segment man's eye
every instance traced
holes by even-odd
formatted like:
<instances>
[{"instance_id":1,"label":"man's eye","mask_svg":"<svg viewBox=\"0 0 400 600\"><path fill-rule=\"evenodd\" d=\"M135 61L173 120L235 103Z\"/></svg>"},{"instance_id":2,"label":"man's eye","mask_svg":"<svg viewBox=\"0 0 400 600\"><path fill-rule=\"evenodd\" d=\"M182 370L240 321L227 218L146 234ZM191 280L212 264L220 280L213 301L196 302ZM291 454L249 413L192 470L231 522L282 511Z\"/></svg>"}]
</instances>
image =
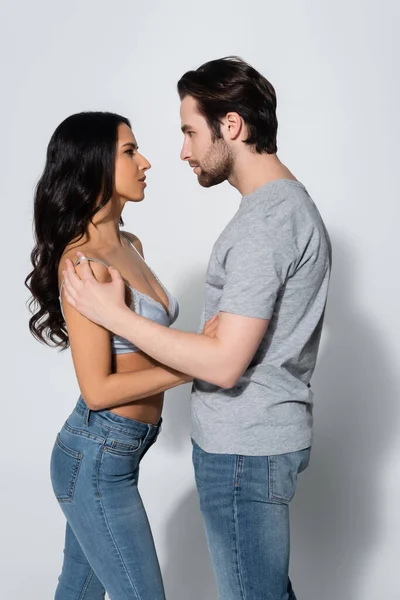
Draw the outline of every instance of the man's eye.
<instances>
[{"instance_id":1,"label":"man's eye","mask_svg":"<svg viewBox=\"0 0 400 600\"><path fill-rule=\"evenodd\" d=\"M192 131L188 131L187 133L189 137L192 137L194 134L194 132Z\"/></svg>"}]
</instances>

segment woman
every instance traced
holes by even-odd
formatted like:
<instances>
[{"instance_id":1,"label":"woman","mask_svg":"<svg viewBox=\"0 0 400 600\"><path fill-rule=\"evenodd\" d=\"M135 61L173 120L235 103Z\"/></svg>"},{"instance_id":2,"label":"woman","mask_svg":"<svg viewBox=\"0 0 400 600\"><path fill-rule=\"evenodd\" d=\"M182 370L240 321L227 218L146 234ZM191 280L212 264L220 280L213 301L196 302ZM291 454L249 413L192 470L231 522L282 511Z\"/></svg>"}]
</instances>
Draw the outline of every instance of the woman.
<instances>
[{"instance_id":1,"label":"woman","mask_svg":"<svg viewBox=\"0 0 400 600\"><path fill-rule=\"evenodd\" d=\"M45 168L36 190L34 212L36 243L32 256L33 269L25 281L33 296L34 313L30 321L30 330L37 339L64 349L70 346L81 395L74 410L58 435L51 458L51 476L54 492L67 519L64 562L55 598L59 600L102 600L106 590L112 600L160 600L165 598L159 566L149 524L137 487L140 460L157 438L160 428L164 391L189 381L189 377L157 364L128 341L112 334L81 316L64 300L62 272L66 257L75 260L77 250L83 251L98 281L110 281L109 266L117 267L126 281L126 302L138 313L166 326L172 325L178 314L178 304L144 261L141 243L137 237L120 229L122 210L127 202L141 202L144 197L146 173L151 164L140 154L128 120L115 114L95 112L74 115L66 119L56 130L49 143Z\"/></svg>"}]
</instances>

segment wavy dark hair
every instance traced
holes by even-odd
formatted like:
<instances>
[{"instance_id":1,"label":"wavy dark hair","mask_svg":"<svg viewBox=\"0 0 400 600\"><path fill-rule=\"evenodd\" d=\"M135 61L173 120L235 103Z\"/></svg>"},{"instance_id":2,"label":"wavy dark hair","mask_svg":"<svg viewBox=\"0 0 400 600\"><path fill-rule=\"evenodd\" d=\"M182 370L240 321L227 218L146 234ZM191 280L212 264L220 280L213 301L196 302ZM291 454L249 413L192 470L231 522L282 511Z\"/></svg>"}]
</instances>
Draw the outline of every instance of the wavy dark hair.
<instances>
[{"instance_id":1,"label":"wavy dark hair","mask_svg":"<svg viewBox=\"0 0 400 600\"><path fill-rule=\"evenodd\" d=\"M117 114L106 112L85 112L69 116L59 125L52 136L47 149L46 162L43 173L36 187L34 201L34 246L31 257L33 268L25 280L25 284L32 294L28 304L32 315L29 321L30 331L36 339L48 345L66 349L69 345L69 339L59 302L58 273L59 262L66 246L74 240L79 241L84 236L88 225L99 210L103 208L111 198L114 190L116 150L119 125L125 124L131 127L129 120Z\"/></svg>"},{"instance_id":2,"label":"wavy dark hair","mask_svg":"<svg viewBox=\"0 0 400 600\"><path fill-rule=\"evenodd\" d=\"M238 57L230 56L205 63L195 70L187 71L176 84L181 101L188 95L196 99L198 111L205 117L213 135L213 140L221 138L221 119L229 112L237 112L243 119L247 126L249 135L244 143L254 146L256 152L261 153L275 154L277 150L277 135L278 123L276 114L277 102L275 90L271 83L253 67Z\"/></svg>"}]
</instances>

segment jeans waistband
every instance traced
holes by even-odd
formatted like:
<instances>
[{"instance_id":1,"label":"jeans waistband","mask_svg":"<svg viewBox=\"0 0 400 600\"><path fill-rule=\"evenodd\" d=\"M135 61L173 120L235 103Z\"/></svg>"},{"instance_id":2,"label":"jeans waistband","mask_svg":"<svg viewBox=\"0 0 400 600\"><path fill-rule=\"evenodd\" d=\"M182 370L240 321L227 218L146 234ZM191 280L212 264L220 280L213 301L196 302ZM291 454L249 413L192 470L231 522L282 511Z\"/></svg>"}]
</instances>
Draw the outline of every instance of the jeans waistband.
<instances>
[{"instance_id":1,"label":"jeans waistband","mask_svg":"<svg viewBox=\"0 0 400 600\"><path fill-rule=\"evenodd\" d=\"M82 396L80 396L75 407L75 411L83 417L86 426L88 426L91 420L100 421L102 425L112 430L123 430L128 434L152 437L161 429L162 418L157 425L144 423L136 420L121 416L108 410L92 411L86 404Z\"/></svg>"}]
</instances>

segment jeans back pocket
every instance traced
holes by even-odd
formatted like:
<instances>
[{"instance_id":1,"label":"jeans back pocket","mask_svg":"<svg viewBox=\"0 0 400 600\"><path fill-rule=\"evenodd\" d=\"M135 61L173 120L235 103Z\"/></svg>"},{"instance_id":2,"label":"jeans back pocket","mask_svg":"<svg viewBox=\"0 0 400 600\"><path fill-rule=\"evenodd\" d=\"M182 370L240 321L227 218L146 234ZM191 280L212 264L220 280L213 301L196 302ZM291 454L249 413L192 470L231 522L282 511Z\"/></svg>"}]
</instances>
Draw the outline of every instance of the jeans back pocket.
<instances>
[{"instance_id":1,"label":"jeans back pocket","mask_svg":"<svg viewBox=\"0 0 400 600\"><path fill-rule=\"evenodd\" d=\"M74 497L74 493L77 479L83 455L82 453L69 448L61 441L60 434L58 434L51 456L50 467L51 480L55 496L59 502L72 502Z\"/></svg>"},{"instance_id":2,"label":"jeans back pocket","mask_svg":"<svg viewBox=\"0 0 400 600\"><path fill-rule=\"evenodd\" d=\"M269 471L269 497L271 501L278 503L289 504L293 497L296 491L298 474L305 470L308 466L310 455L310 447L304 450L278 455L273 455L268 457Z\"/></svg>"}]
</instances>

